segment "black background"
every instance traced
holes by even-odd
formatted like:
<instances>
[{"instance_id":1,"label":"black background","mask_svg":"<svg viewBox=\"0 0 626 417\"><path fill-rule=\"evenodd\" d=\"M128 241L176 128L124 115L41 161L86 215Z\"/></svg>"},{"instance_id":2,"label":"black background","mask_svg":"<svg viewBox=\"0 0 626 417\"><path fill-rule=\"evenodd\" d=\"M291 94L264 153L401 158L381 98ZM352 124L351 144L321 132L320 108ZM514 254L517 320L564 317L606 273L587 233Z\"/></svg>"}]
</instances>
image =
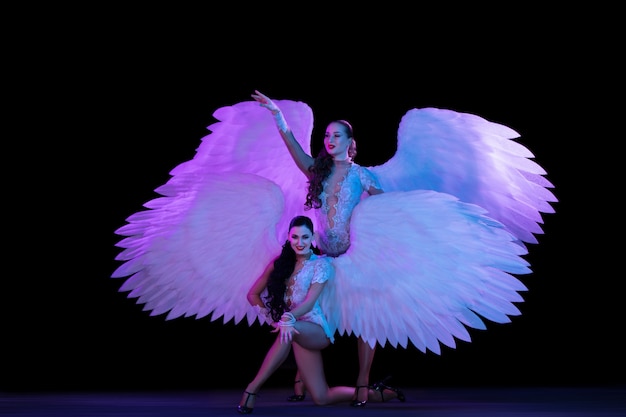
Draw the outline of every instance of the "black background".
<instances>
[{"instance_id":1,"label":"black background","mask_svg":"<svg viewBox=\"0 0 626 417\"><path fill-rule=\"evenodd\" d=\"M285 20L266 8L262 19L251 10L234 18L232 13L185 13L188 20L175 18L167 9L86 13L79 24L58 27L54 37L38 36L32 57L29 93L18 96L30 105L25 122L29 139L22 141L25 185L16 188L15 215L7 222L16 243L7 250L4 355L1 389L13 390L150 389L244 387L256 371L273 338L268 329L192 318L167 321L150 315L117 290L123 281L109 278L118 265L115 230L156 194L152 190L165 182L171 169L193 156L217 108L248 99L255 88L274 98L303 101L312 107L316 122L312 146L321 146L321 131L332 118L350 119L359 143L359 164L378 165L393 155L398 124L405 112L414 107L437 107L472 113L515 129L554 185L556 214L544 215L544 232L528 254L534 274L521 278L529 289L519 307L523 313L505 325L490 324L487 331L471 331L473 343L460 342L456 349L443 348L441 356L409 349L378 349L372 378L393 374L399 384L418 386L441 385L601 385L625 382L622 337L624 327L623 272L615 267L621 256L620 176L623 129L618 116L623 98L612 57L610 27L604 27L592 35L578 25L555 23L557 15L539 17L500 11L500 18L481 23L461 18L444 26L429 25L432 14L379 14L369 9L366 18L355 19L354 10L331 9L303 24L299 13ZM354 338L341 337L324 352L329 383L354 384L357 360ZM294 374L291 360L267 384L290 385Z\"/></svg>"}]
</instances>

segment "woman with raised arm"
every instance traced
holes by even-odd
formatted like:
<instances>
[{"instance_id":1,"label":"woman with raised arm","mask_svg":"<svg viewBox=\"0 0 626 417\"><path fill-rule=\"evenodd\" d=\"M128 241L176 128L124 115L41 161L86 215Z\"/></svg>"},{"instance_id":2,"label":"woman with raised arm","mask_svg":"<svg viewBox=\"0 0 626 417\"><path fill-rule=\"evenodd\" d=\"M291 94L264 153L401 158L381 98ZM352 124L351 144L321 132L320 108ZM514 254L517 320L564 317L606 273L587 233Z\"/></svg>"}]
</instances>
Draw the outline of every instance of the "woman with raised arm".
<instances>
[{"instance_id":1,"label":"woman with raised arm","mask_svg":"<svg viewBox=\"0 0 626 417\"><path fill-rule=\"evenodd\" d=\"M308 209L315 209L316 218L321 229L318 229L319 240L318 244L322 252L328 256L335 257L345 253L350 245L350 221L353 209L359 202L364 192L370 195L382 194L383 191L377 179L368 169L353 162L356 152L356 144L352 127L349 122L342 120L333 121L327 126L324 138L324 146L315 158L307 154L294 136L277 105L268 97L258 91L251 96L262 105L272 112L281 135L295 163L308 179L308 191L305 204ZM357 338L359 371L356 382L357 387L352 405L356 407L365 406L367 399L367 389L375 350L361 338ZM305 394L302 390L300 375L296 374L294 387L295 393L287 400L298 401L305 399Z\"/></svg>"},{"instance_id":2,"label":"woman with raised arm","mask_svg":"<svg viewBox=\"0 0 626 417\"><path fill-rule=\"evenodd\" d=\"M313 111L306 103L289 100L271 100L257 92L255 98L218 109L194 157L170 170L171 178L155 190L160 195L144 204L145 209L131 215L115 233L125 237L115 245L124 248L115 258L123 263L111 275L125 280L119 289L126 292L154 316L210 318L225 322L268 323L268 317L260 313L260 305L243 302L255 281L279 254L292 218L312 210L318 245L334 267L334 279L328 281L317 299L331 334L354 335L359 342L361 368L352 397L354 406L363 406L370 397L369 370L376 345L407 349L410 344L420 351L442 354L441 345L454 349L458 341L471 342L470 329L486 329L489 323L510 323L527 288L517 275L530 274L526 243L537 243L535 235L541 233L542 213L554 212L549 203L556 201L542 167L535 163L529 150L515 140L520 136L512 129L472 114L434 108L412 108L402 117L398 130L396 154L381 165L363 167L353 163L355 141L350 124L339 120L327 125L324 148L316 158L310 157ZM301 382L295 388L320 389L304 375L311 374L303 345L293 344ZM247 389L251 398L239 405L249 407L258 385ZM324 394L310 392L322 404ZM276 123L284 139L276 138ZM307 190L302 172L310 182ZM273 363L282 363L280 354ZM304 389L296 399L304 399Z\"/></svg>"}]
</instances>

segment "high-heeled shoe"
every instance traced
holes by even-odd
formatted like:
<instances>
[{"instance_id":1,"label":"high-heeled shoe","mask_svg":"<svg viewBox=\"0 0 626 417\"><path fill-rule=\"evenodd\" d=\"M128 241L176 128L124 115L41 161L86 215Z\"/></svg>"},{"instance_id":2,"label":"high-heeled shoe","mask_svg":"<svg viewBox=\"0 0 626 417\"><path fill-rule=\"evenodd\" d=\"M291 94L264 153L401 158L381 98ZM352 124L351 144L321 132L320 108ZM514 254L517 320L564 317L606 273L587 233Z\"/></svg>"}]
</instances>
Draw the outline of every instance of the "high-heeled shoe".
<instances>
[{"instance_id":1,"label":"high-heeled shoe","mask_svg":"<svg viewBox=\"0 0 626 417\"><path fill-rule=\"evenodd\" d=\"M253 411L253 407L248 407L248 402L252 396L258 396L258 394L257 393L253 393L246 391L243 393L247 394L246 401L245 399L244 405L238 405L237 407L237 411L241 414L251 414Z\"/></svg>"},{"instance_id":2,"label":"high-heeled shoe","mask_svg":"<svg viewBox=\"0 0 626 417\"><path fill-rule=\"evenodd\" d=\"M383 380L373 384L372 388L376 391L380 393L382 402L386 402L394 398L386 399L384 395L384 390L389 390L395 393L398 400L405 403L406 398L403 392L398 388L387 385L387 381L391 378L386 376Z\"/></svg>"},{"instance_id":3,"label":"high-heeled shoe","mask_svg":"<svg viewBox=\"0 0 626 417\"><path fill-rule=\"evenodd\" d=\"M287 401L294 402L299 402L304 400L306 396L306 392L304 386L303 387L303 393L301 394L294 394L288 397L287 396ZM296 380L295 382L294 380L294 385L299 383L303 383L302 380Z\"/></svg>"},{"instance_id":4,"label":"high-heeled shoe","mask_svg":"<svg viewBox=\"0 0 626 417\"><path fill-rule=\"evenodd\" d=\"M367 403L367 399L362 401L358 401L358 394L360 389L364 388L368 390L368 394L369 396L369 392L370 386L365 385L367 386L356 386L355 389L355 400L352 401L351 404L352 407L365 407Z\"/></svg>"}]
</instances>

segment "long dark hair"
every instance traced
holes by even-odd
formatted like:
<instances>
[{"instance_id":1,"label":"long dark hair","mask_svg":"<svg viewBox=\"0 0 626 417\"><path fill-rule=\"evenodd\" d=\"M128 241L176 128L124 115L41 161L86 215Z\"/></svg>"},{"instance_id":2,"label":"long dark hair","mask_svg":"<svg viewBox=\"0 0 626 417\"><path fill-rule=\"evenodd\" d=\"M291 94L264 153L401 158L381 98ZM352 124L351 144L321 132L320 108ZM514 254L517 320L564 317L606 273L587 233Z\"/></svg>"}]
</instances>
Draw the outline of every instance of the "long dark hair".
<instances>
[{"instance_id":1,"label":"long dark hair","mask_svg":"<svg viewBox=\"0 0 626 417\"><path fill-rule=\"evenodd\" d=\"M274 261L274 268L268 279L267 290L268 294L265 298L265 304L269 311L272 319L276 322L279 321L283 313L288 310L284 298L286 290L286 283L294 270L296 262L296 254L290 244L289 239L283 244L281 253ZM296 216L291 221L289 225L289 230L294 227L299 226L305 226L313 233L314 229L312 220L306 216ZM321 251L312 245L312 249L315 254L319 254Z\"/></svg>"},{"instance_id":2,"label":"long dark hair","mask_svg":"<svg viewBox=\"0 0 626 417\"><path fill-rule=\"evenodd\" d=\"M309 169L311 176L308 182L308 191L305 203L305 210L316 209L321 207L322 203L319 197L323 190L323 182L330 175L334 163L332 157L323 146L318 154L314 159L314 163ZM353 139L351 146L348 152L349 157L354 160L356 153L356 143L354 140L354 134L352 126L347 120L335 120L329 123L338 123L342 125L348 137Z\"/></svg>"}]
</instances>

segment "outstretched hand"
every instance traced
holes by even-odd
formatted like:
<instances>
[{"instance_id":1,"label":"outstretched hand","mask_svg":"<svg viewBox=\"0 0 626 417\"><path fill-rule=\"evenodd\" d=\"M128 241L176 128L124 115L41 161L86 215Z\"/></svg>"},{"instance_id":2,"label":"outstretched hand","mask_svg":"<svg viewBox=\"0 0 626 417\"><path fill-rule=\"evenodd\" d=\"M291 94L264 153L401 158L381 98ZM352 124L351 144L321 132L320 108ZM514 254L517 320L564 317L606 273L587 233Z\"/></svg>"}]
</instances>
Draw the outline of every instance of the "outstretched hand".
<instances>
[{"instance_id":1,"label":"outstretched hand","mask_svg":"<svg viewBox=\"0 0 626 417\"><path fill-rule=\"evenodd\" d=\"M279 336L281 344L286 343L291 343L293 339L293 334L301 334L293 325L286 325L283 321L282 325L280 321L275 323L271 323L274 328L270 333L276 333L280 332Z\"/></svg>"},{"instance_id":2,"label":"outstretched hand","mask_svg":"<svg viewBox=\"0 0 626 417\"><path fill-rule=\"evenodd\" d=\"M280 110L276 104L268 97L257 90L255 90L255 94L253 94L250 96L256 100L256 101L260 103L261 106L266 108L270 110L273 114L280 112Z\"/></svg>"}]
</instances>

